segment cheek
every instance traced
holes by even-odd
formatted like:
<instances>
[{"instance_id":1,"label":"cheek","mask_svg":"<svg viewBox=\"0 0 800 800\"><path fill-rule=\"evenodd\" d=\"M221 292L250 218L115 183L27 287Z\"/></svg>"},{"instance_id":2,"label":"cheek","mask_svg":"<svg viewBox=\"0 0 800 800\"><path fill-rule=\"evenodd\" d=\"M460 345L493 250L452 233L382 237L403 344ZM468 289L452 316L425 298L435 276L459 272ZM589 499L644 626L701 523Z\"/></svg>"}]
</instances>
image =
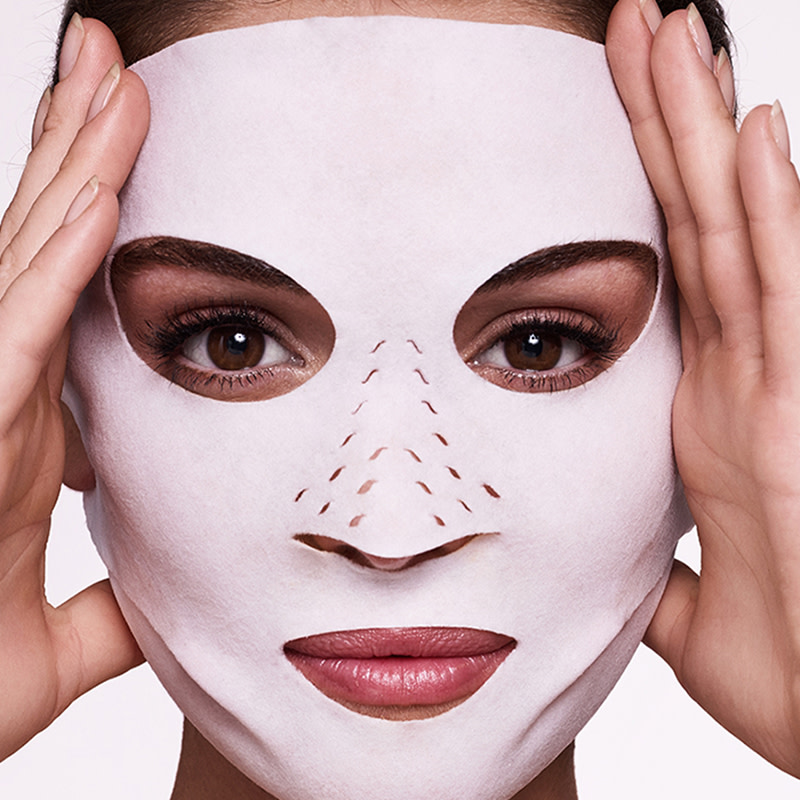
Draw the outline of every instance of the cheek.
<instances>
[{"instance_id":1,"label":"cheek","mask_svg":"<svg viewBox=\"0 0 800 800\"><path fill-rule=\"evenodd\" d=\"M91 449L106 490L126 517L127 536L121 545L108 541L110 560L133 545L148 550L166 585L177 571L189 585L196 571L215 574L221 588L238 558L239 587L256 598L263 590L259 576L276 573L275 551L293 559L300 550L297 535L329 536L382 559L416 556L473 534L499 534L497 547L530 554L512 570L523 575L522 563L540 572L551 596L568 595L559 576L607 572L618 561L633 562L648 545L646 532L673 501L674 481L669 431L669 411L678 361L665 334L650 336L610 370L577 390L533 396L504 391L474 376L453 351L427 339L423 335L361 341L357 354L336 352L326 368L305 385L284 397L240 407L188 395L142 367L129 353L119 353L120 382L106 381L107 360L93 382L94 422ZM130 386L125 395L116 394L121 383ZM139 571L134 561L124 568Z\"/></svg>"}]
</instances>

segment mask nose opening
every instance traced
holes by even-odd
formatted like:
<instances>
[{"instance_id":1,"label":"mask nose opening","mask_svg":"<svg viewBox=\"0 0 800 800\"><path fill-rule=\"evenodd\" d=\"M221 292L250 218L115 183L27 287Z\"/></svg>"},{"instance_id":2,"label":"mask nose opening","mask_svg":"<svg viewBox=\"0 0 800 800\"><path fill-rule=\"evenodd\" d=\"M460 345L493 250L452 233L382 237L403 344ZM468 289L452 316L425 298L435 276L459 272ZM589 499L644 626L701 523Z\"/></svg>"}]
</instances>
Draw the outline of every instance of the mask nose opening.
<instances>
[{"instance_id":1,"label":"mask nose opening","mask_svg":"<svg viewBox=\"0 0 800 800\"><path fill-rule=\"evenodd\" d=\"M357 565L385 572L397 572L411 568L423 563L444 557L456 552L480 537L484 536L499 535L494 533L490 534L477 533L460 537L420 553L399 557L386 557L372 554L342 540L318 534L302 533L292 537L297 541L313 549L340 556Z\"/></svg>"}]
</instances>

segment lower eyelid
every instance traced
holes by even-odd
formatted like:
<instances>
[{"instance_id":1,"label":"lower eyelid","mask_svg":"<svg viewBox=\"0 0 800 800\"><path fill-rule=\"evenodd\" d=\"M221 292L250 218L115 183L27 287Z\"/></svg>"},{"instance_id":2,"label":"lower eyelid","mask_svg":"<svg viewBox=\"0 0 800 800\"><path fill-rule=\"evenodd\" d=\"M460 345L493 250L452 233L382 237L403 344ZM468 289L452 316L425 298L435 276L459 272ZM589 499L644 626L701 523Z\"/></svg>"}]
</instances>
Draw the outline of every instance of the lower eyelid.
<instances>
[{"instance_id":1,"label":"lower eyelid","mask_svg":"<svg viewBox=\"0 0 800 800\"><path fill-rule=\"evenodd\" d=\"M479 365L474 371L485 380L505 390L521 393L547 393L566 390L585 384L605 369L592 362L584 362L569 367L547 372L535 372L523 373L512 368L495 367L490 365Z\"/></svg>"}]
</instances>

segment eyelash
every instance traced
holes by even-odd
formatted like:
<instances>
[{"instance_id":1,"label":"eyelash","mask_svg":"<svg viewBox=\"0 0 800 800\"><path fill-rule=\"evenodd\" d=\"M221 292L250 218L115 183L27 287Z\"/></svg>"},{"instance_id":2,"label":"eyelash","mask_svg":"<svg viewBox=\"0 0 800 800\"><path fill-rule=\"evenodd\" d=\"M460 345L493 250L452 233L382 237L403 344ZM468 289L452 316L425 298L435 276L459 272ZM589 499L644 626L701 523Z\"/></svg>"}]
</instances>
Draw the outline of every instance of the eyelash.
<instances>
[{"instance_id":1,"label":"eyelash","mask_svg":"<svg viewBox=\"0 0 800 800\"><path fill-rule=\"evenodd\" d=\"M529 393L564 390L585 383L618 359L622 353L619 330L608 329L595 320L571 311L558 309L522 312L522 317L509 315L492 326L501 328L478 354L467 360L468 365L491 382L510 390ZM172 382L193 391L200 387L214 387L222 391L255 386L259 379L275 377L275 365L252 368L241 372L224 372L204 371L201 366L185 364L182 348L191 337L220 326L235 325L259 331L292 352L269 315L245 302L233 302L223 307L173 309L160 324L145 321L145 333L141 338L143 346L154 355L158 371ZM523 371L500 365L477 362L477 358L502 342L531 332L567 339L578 343L587 355L580 362L544 371ZM296 355L292 367L302 363L302 359Z\"/></svg>"},{"instance_id":2,"label":"eyelash","mask_svg":"<svg viewBox=\"0 0 800 800\"><path fill-rule=\"evenodd\" d=\"M475 370L496 384L513 391L530 392L558 391L572 388L586 382L608 367L625 352L620 343L620 330L608 329L595 320L575 312L559 309L545 309L538 311L523 312L523 317L510 317L499 321L500 330L478 354L468 360L468 364ZM528 334L532 332L559 337L577 342L586 352L588 359L564 367L538 372L527 372L508 367L477 362L477 358L500 343L519 335Z\"/></svg>"},{"instance_id":3,"label":"eyelash","mask_svg":"<svg viewBox=\"0 0 800 800\"><path fill-rule=\"evenodd\" d=\"M146 320L144 324L146 332L141 338L142 345L155 356L157 370L171 381L192 391L201 386L208 387L216 385L220 390L254 386L258 378L273 378L275 373L274 365L253 368L240 372L229 373L205 371L199 365L190 366L179 359L186 358L180 350L191 337L220 326L233 325L254 329L273 339L291 352L270 317L265 312L246 303L232 301L229 305L221 307L173 309L159 325ZM293 366L302 364L302 359L294 354L296 361Z\"/></svg>"}]
</instances>

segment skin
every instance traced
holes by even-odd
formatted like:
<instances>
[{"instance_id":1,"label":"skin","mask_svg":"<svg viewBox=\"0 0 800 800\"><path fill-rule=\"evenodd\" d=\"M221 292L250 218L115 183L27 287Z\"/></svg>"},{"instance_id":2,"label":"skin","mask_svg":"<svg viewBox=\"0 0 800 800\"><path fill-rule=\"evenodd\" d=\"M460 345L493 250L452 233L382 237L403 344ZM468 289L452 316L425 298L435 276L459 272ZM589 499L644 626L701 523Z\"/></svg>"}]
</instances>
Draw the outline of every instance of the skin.
<instances>
[{"instance_id":1,"label":"skin","mask_svg":"<svg viewBox=\"0 0 800 800\"><path fill-rule=\"evenodd\" d=\"M766 106L751 111L738 134L719 79L700 57L684 11L674 12L652 35L636 0L620 0L609 25L608 55L646 167L668 220L670 248L681 295L681 327L685 366L674 409L675 452L704 551L701 577L677 564L646 640L667 661L692 696L734 734L782 769L800 777L800 545L795 534L800 520L800 386L794 348L800 280L794 267L800 256L800 188L795 171L775 139L785 136ZM35 127L35 145L15 197L0 226L0 360L13 378L0 398L0 653L0 684L4 701L0 733L0 758L10 754L45 727L80 694L142 661L105 581L55 609L46 602L43 585L43 563L50 516L62 480L76 488L89 488L94 480L71 423L64 424L60 398L71 309L112 242L117 220L116 194L128 172L147 129L147 94L136 75L123 70L101 113L85 123L96 90L121 55L111 34L99 23L88 19L74 35L80 51L76 62L62 61L61 79ZM241 3L224 24L230 26L324 14L411 14L562 27L557 18L507 0L489 2L298 0L264 6ZM173 798L267 798L188 726ZM517 800L572 800L575 796L571 748L517 796Z\"/></svg>"}]
</instances>

